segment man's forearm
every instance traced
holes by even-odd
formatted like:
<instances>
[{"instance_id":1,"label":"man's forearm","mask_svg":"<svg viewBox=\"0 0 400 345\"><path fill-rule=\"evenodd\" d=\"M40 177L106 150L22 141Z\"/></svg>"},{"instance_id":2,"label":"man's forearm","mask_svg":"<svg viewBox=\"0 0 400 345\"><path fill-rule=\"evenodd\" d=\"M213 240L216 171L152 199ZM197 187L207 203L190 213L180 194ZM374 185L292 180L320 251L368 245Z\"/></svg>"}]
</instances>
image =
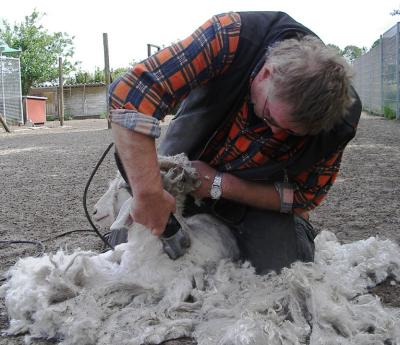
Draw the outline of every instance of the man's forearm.
<instances>
[{"instance_id":1,"label":"man's forearm","mask_svg":"<svg viewBox=\"0 0 400 345\"><path fill-rule=\"evenodd\" d=\"M144 194L154 194L161 193L162 187L159 167L156 153L155 142L153 138L137 132L127 129L116 124L112 124L112 129L115 143L117 147L118 153L124 166L130 185L135 196L139 197Z\"/></svg>"},{"instance_id":2,"label":"man's forearm","mask_svg":"<svg viewBox=\"0 0 400 345\"><path fill-rule=\"evenodd\" d=\"M170 215L176 211L176 203L174 197L164 190L162 183L159 166L156 153L155 142L153 138L137 132L122 127L114 123L112 128L115 142L127 176L134 196L130 215L135 222L143 225L151 231L154 235L159 236L163 233Z\"/></svg>"},{"instance_id":3,"label":"man's forearm","mask_svg":"<svg viewBox=\"0 0 400 345\"><path fill-rule=\"evenodd\" d=\"M223 175L222 189L224 198L259 208L280 211L280 197L273 184L266 184L253 182L244 180L227 173Z\"/></svg>"}]
</instances>

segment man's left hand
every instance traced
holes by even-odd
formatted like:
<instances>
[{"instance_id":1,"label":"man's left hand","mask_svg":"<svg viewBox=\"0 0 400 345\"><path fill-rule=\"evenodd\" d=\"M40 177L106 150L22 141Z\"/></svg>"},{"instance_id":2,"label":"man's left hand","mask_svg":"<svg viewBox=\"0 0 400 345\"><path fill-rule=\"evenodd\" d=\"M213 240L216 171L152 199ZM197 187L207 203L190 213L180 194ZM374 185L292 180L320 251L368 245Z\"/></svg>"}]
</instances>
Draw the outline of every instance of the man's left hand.
<instances>
[{"instance_id":1,"label":"man's left hand","mask_svg":"<svg viewBox=\"0 0 400 345\"><path fill-rule=\"evenodd\" d=\"M201 199L210 197L210 192L213 181L217 171L206 163L201 161L192 161L191 164L197 171L199 175L199 179L201 182L200 186L194 191L191 194L196 197Z\"/></svg>"}]
</instances>

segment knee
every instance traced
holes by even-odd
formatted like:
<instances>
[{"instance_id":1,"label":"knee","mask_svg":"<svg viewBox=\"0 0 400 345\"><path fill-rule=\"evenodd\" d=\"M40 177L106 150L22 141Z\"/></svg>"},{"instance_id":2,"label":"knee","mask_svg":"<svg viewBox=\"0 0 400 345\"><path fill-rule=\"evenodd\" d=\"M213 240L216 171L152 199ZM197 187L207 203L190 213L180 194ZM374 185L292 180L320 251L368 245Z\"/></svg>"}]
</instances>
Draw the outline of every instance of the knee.
<instances>
[{"instance_id":1,"label":"knee","mask_svg":"<svg viewBox=\"0 0 400 345\"><path fill-rule=\"evenodd\" d=\"M295 230L296 238L297 254L298 260L304 262L310 262L314 261L315 249L314 239L316 235L313 227L306 219L299 217L295 216L294 220L295 222Z\"/></svg>"}]
</instances>

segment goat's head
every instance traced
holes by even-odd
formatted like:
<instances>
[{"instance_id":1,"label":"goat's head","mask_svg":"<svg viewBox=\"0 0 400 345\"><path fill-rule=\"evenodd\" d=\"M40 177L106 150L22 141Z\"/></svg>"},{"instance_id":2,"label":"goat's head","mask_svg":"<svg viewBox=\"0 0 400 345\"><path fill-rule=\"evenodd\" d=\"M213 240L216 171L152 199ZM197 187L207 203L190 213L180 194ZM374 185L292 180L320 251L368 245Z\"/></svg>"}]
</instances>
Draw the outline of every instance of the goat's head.
<instances>
[{"instance_id":1,"label":"goat's head","mask_svg":"<svg viewBox=\"0 0 400 345\"><path fill-rule=\"evenodd\" d=\"M115 179L111 181L108 189L102 197L98 201L95 205L93 213L94 219L100 226L100 227L109 229L115 220L123 204L130 196L129 187L122 177L119 173Z\"/></svg>"}]
</instances>

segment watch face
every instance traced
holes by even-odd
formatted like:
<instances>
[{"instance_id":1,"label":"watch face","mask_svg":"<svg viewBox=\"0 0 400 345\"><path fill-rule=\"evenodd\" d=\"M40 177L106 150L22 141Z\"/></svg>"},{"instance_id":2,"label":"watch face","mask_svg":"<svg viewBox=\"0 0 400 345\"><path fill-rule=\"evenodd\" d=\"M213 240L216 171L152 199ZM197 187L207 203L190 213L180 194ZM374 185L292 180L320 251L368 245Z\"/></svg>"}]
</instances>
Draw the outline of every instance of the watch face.
<instances>
[{"instance_id":1,"label":"watch face","mask_svg":"<svg viewBox=\"0 0 400 345\"><path fill-rule=\"evenodd\" d=\"M210 194L212 199L219 199L222 193L221 189L217 186L213 186L211 189Z\"/></svg>"}]
</instances>

